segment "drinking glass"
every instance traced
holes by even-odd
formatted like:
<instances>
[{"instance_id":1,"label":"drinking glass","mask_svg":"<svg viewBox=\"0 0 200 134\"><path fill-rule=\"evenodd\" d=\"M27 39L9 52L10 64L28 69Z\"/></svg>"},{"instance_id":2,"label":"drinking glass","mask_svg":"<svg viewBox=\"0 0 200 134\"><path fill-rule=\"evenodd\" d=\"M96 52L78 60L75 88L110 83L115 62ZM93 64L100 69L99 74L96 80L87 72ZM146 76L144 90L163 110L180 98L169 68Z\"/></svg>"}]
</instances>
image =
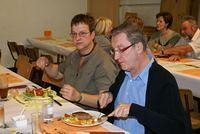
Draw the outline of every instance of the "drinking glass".
<instances>
[{"instance_id":1,"label":"drinking glass","mask_svg":"<svg viewBox=\"0 0 200 134\"><path fill-rule=\"evenodd\" d=\"M6 75L1 75L0 78L0 99L7 99L8 91L8 79Z\"/></svg>"},{"instance_id":2,"label":"drinking glass","mask_svg":"<svg viewBox=\"0 0 200 134\"><path fill-rule=\"evenodd\" d=\"M3 128L4 126L4 103L2 102L0 102L0 128Z\"/></svg>"},{"instance_id":3,"label":"drinking glass","mask_svg":"<svg viewBox=\"0 0 200 134\"><path fill-rule=\"evenodd\" d=\"M31 122L32 130L32 134L37 134L41 133L40 125L41 119L41 114L39 112L35 112L31 114Z\"/></svg>"},{"instance_id":4,"label":"drinking glass","mask_svg":"<svg viewBox=\"0 0 200 134\"><path fill-rule=\"evenodd\" d=\"M49 99L46 99L42 101L42 118L43 122L47 123L51 123L53 120L53 101L50 97Z\"/></svg>"}]
</instances>

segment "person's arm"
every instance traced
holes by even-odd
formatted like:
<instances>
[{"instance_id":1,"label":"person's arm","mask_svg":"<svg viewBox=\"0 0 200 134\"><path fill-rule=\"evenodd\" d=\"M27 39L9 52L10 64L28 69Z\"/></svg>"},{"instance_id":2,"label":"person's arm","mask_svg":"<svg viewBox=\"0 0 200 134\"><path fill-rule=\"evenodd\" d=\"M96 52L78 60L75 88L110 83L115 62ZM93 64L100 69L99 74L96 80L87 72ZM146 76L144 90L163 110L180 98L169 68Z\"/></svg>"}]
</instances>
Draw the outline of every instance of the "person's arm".
<instances>
[{"instance_id":1,"label":"person's arm","mask_svg":"<svg viewBox=\"0 0 200 134\"><path fill-rule=\"evenodd\" d=\"M47 57L43 56L39 58L38 58L36 62L37 67L41 68L42 70L46 71L47 75L48 75L52 78L56 79L60 79L64 76L58 71L58 65L56 64L51 63L49 59Z\"/></svg>"},{"instance_id":2,"label":"person's arm","mask_svg":"<svg viewBox=\"0 0 200 134\"><path fill-rule=\"evenodd\" d=\"M61 88L60 92L64 98L73 102L79 103L90 106L96 108L97 108L97 103L99 95L98 94L94 95L91 94L81 93L74 87L68 84L66 84Z\"/></svg>"},{"instance_id":3,"label":"person's arm","mask_svg":"<svg viewBox=\"0 0 200 134\"><path fill-rule=\"evenodd\" d=\"M189 45L181 45L179 46L174 46L174 47L163 50L163 53L167 55L178 55L182 57L186 55L188 53L193 51L192 47Z\"/></svg>"},{"instance_id":4,"label":"person's arm","mask_svg":"<svg viewBox=\"0 0 200 134\"><path fill-rule=\"evenodd\" d=\"M98 108L97 103L99 98L99 94L93 95L91 94L81 93L81 99L79 103L83 104L96 108Z\"/></svg>"},{"instance_id":5,"label":"person's arm","mask_svg":"<svg viewBox=\"0 0 200 134\"><path fill-rule=\"evenodd\" d=\"M55 64L50 63L47 67L44 68L46 69L44 69L49 76L54 79L62 79L63 78L63 74L61 74L58 70L58 66L59 65Z\"/></svg>"}]
</instances>

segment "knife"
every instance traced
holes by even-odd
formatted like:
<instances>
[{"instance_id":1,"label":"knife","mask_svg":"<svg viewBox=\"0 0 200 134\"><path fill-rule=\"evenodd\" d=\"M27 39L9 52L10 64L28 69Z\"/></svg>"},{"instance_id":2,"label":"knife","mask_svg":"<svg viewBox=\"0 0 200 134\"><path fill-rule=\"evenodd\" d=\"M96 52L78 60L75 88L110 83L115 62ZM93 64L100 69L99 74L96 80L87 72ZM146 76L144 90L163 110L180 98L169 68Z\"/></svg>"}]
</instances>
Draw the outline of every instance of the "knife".
<instances>
[{"instance_id":1,"label":"knife","mask_svg":"<svg viewBox=\"0 0 200 134\"><path fill-rule=\"evenodd\" d=\"M196 68L200 68L200 67L195 65L190 64L186 64L184 65Z\"/></svg>"},{"instance_id":2,"label":"knife","mask_svg":"<svg viewBox=\"0 0 200 134\"><path fill-rule=\"evenodd\" d=\"M60 106L62 106L62 104L56 100L54 99L52 100Z\"/></svg>"},{"instance_id":3,"label":"knife","mask_svg":"<svg viewBox=\"0 0 200 134\"><path fill-rule=\"evenodd\" d=\"M17 88L26 88L28 86L26 85L17 85L19 86L14 86L8 87L8 89Z\"/></svg>"}]
</instances>

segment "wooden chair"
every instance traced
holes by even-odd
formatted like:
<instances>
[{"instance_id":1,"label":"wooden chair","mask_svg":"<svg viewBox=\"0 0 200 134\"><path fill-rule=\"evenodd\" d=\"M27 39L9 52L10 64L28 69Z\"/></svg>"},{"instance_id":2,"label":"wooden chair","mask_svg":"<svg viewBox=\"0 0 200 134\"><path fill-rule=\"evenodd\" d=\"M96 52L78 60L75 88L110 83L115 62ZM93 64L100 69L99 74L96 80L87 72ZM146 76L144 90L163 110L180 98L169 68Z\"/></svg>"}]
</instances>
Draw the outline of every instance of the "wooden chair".
<instances>
[{"instance_id":1,"label":"wooden chair","mask_svg":"<svg viewBox=\"0 0 200 134\"><path fill-rule=\"evenodd\" d=\"M191 121L192 128L193 130L197 130L197 128L199 132L200 126L200 113L194 111L194 102L193 98L192 91L188 89L179 89L179 92L183 106L188 114L189 114Z\"/></svg>"},{"instance_id":2,"label":"wooden chair","mask_svg":"<svg viewBox=\"0 0 200 134\"><path fill-rule=\"evenodd\" d=\"M26 48L26 54L29 58L30 62L36 61L39 57L39 49L37 48Z\"/></svg>"},{"instance_id":3,"label":"wooden chair","mask_svg":"<svg viewBox=\"0 0 200 134\"><path fill-rule=\"evenodd\" d=\"M24 46L22 45L16 45L16 48L18 56L21 55L26 55L26 50Z\"/></svg>"},{"instance_id":4,"label":"wooden chair","mask_svg":"<svg viewBox=\"0 0 200 134\"><path fill-rule=\"evenodd\" d=\"M32 65L29 61L29 58L27 56L23 55L19 55L16 63L17 73L22 76L26 78L27 79L31 78L30 77L30 74L33 67L34 66L36 65L32 63Z\"/></svg>"},{"instance_id":5,"label":"wooden chair","mask_svg":"<svg viewBox=\"0 0 200 134\"><path fill-rule=\"evenodd\" d=\"M18 43L14 42L7 41L7 45L8 47L12 57L15 62L14 65L15 68L16 66L16 62L18 57L17 48L17 44Z\"/></svg>"}]
</instances>

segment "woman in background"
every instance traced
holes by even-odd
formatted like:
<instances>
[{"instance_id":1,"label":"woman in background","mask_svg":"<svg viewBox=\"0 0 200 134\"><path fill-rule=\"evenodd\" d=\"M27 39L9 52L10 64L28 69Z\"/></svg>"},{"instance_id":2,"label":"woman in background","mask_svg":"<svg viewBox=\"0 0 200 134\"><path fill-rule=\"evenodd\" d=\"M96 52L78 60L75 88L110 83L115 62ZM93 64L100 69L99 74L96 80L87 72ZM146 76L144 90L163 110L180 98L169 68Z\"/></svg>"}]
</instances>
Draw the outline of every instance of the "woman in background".
<instances>
[{"instance_id":1,"label":"woman in background","mask_svg":"<svg viewBox=\"0 0 200 134\"><path fill-rule=\"evenodd\" d=\"M110 33L112 29L112 22L109 18L101 17L97 19L96 22L95 31L96 35L94 39L94 42L98 45L102 47L104 51L105 51L109 54L110 54L111 46L110 37Z\"/></svg>"},{"instance_id":2,"label":"woman in background","mask_svg":"<svg viewBox=\"0 0 200 134\"><path fill-rule=\"evenodd\" d=\"M173 19L172 15L168 12L161 12L156 15L157 22L156 23L157 32L153 33L148 43L149 46L152 51L152 52L156 52L158 50L162 50L166 48L173 47L179 40L181 36L180 35L180 34L170 29L171 24L172 26Z\"/></svg>"}]
</instances>

